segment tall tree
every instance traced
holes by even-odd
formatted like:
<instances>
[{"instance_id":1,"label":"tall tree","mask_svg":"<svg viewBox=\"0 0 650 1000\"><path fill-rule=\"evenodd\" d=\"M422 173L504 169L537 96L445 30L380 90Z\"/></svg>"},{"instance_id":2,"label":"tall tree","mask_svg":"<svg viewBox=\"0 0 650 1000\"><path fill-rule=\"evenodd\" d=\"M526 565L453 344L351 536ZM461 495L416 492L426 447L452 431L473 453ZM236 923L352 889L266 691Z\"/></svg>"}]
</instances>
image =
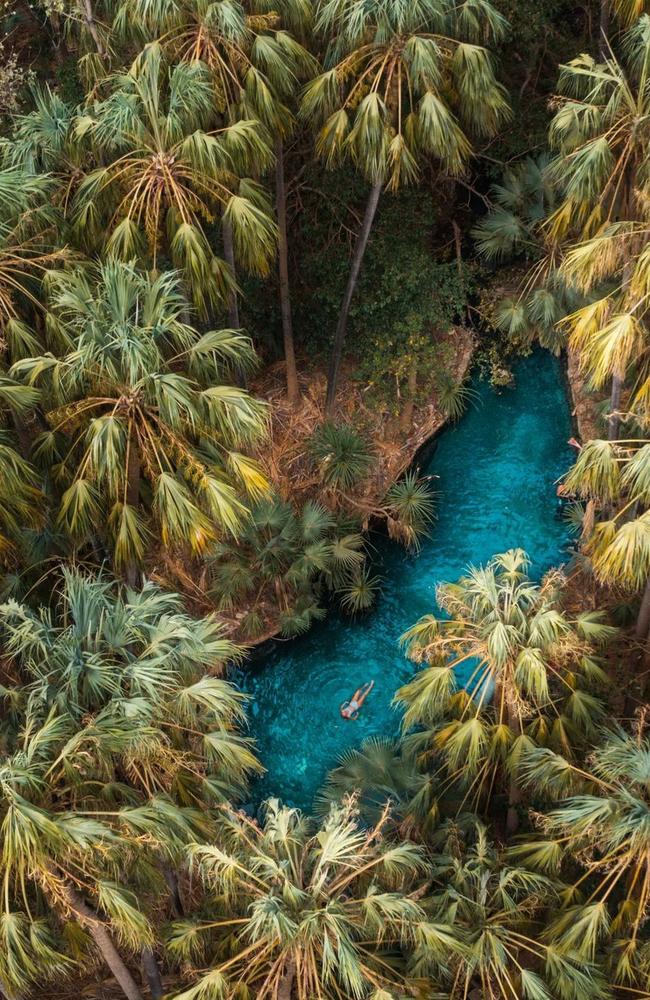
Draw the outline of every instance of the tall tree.
<instances>
[{"instance_id":1,"label":"tall tree","mask_svg":"<svg viewBox=\"0 0 650 1000\"><path fill-rule=\"evenodd\" d=\"M601 704L588 689L604 675L594 656L594 646L607 640L615 630L603 623L600 612L584 612L573 618L564 612L561 602L564 579L558 572L549 572L540 585L527 577L528 557L520 550L512 550L494 557L484 568L473 568L454 584L440 584L435 597L443 615L426 615L401 637L411 658L429 665L396 693L396 701L405 707L404 728L425 727L411 738L426 754L439 753L444 761L447 786L457 782L463 790L462 802L490 794L499 773L508 785L508 832L516 831L521 790L517 774L519 757L525 747L536 744L561 746L569 755L604 713ZM458 670L464 677L464 689L460 689Z\"/></svg>"},{"instance_id":2,"label":"tall tree","mask_svg":"<svg viewBox=\"0 0 650 1000\"><path fill-rule=\"evenodd\" d=\"M49 279L52 332L59 338L57 352L21 359L12 371L31 385L41 385L49 430L39 437L36 453L42 462L57 463L57 478L63 488L57 524L79 545L102 537L118 567L125 570L131 583L144 558L154 524L164 545L186 545L200 553L221 532L237 534L247 513L246 496L257 498L266 490L266 481L255 461L240 451L261 439L265 426L265 406L228 382L231 372L253 361L254 354L249 340L234 330L209 331L201 335L181 319L189 311L179 275L170 271L154 279L137 271L134 265L110 260L92 269L53 272Z\"/></svg>"},{"instance_id":3,"label":"tall tree","mask_svg":"<svg viewBox=\"0 0 650 1000\"><path fill-rule=\"evenodd\" d=\"M289 0L277 6L258 0L227 0L216 4L205 0L184 0L172 6L151 4L143 0L128 1L118 12L115 23L122 31L135 28L146 38L149 32L162 33L162 43L174 58L191 64L199 61L209 68L212 79L215 106L223 125L243 119L260 121L274 138L276 212L278 227L279 286L288 396L294 402L299 394L295 355L289 283L287 216L284 143L294 128L293 110L300 82L315 72L317 61L299 41L309 30L312 19L311 0ZM223 229L225 258L235 276L235 259L232 226L227 222ZM237 290L233 287L228 296L229 326L239 328ZM267 162L266 156L262 163L250 165L256 176L263 172Z\"/></svg>"},{"instance_id":4,"label":"tall tree","mask_svg":"<svg viewBox=\"0 0 650 1000\"><path fill-rule=\"evenodd\" d=\"M495 80L490 54L479 42L502 36L506 22L486 0L468 0L459 4L436 0L377 0L361 5L352 0L323 0L318 9L316 28L326 39L325 71L306 87L302 104L303 120L322 124L316 139L316 153L332 168L348 157L371 185L361 228L357 235L348 278L335 333L328 374L326 415L333 413L350 307L382 189L394 190L417 180L422 162L433 158L442 173L454 177L462 172L472 152L469 134L492 136L508 111L504 90Z\"/></svg>"}]
</instances>

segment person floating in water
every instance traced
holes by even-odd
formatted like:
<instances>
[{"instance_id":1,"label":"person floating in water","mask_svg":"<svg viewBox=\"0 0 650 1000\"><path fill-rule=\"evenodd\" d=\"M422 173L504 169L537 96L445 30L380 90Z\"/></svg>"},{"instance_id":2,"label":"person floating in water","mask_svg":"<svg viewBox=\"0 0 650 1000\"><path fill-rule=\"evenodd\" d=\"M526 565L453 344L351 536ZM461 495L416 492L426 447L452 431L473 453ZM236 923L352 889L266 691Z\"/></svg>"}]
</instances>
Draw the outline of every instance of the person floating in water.
<instances>
[{"instance_id":1,"label":"person floating in water","mask_svg":"<svg viewBox=\"0 0 650 1000\"><path fill-rule=\"evenodd\" d=\"M360 708L368 695L374 686L374 680L361 686L354 694L350 700L342 703L340 707L340 714L344 719L355 720L358 718Z\"/></svg>"}]
</instances>

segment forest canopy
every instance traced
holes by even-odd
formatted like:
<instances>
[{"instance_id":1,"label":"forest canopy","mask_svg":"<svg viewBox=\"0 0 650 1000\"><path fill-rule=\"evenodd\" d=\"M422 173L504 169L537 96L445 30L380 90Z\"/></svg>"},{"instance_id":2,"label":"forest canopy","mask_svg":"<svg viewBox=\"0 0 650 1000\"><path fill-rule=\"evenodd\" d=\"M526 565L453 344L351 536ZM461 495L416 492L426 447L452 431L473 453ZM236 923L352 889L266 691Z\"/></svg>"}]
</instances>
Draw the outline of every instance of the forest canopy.
<instances>
[{"instance_id":1,"label":"forest canopy","mask_svg":"<svg viewBox=\"0 0 650 1000\"><path fill-rule=\"evenodd\" d=\"M112 1000L650 1000L650 6L643 0L458 0L0 0L0 997ZM342 633L372 619L391 566L387 545L422 583L427 613L400 576L390 592L390 635L357 690L337 706L317 673L298 712L291 673L276 690L288 701L281 734L288 759L299 728L313 740L336 723L348 739L304 809L281 786L259 793L269 762L256 738L252 674L273 668L265 643L293 643L328 617ZM501 439L487 438L486 476L470 510L495 545L449 578L436 574L437 524L457 499L426 462L436 436L486 399L511 400L524 361L531 395L550 377L573 433L559 478L549 457L547 483L525 482L528 457L544 461L541 425L566 426L531 397L533 418L512 467L507 546L491 518L490 480L502 475ZM532 550L511 533L539 508L553 528L552 559ZM393 729L363 727L383 670ZM477 458L470 448L458 458L457 493ZM463 522L446 519L447 545L460 551ZM343 671L324 639L318 656ZM386 687L391 655L402 680Z\"/></svg>"}]
</instances>

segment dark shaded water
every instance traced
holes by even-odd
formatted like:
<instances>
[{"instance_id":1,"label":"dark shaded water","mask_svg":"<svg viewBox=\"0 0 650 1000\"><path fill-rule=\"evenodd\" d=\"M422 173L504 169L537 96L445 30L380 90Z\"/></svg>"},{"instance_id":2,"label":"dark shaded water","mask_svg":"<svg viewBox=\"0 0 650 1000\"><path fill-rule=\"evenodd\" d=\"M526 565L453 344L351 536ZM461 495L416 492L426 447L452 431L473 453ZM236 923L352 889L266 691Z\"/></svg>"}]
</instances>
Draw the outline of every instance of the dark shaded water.
<instances>
[{"instance_id":1,"label":"dark shaded water","mask_svg":"<svg viewBox=\"0 0 650 1000\"><path fill-rule=\"evenodd\" d=\"M571 433L571 420L561 363L546 352L539 352L515 365L515 386L498 392L475 379L474 386L479 398L460 422L443 433L422 472L437 475L438 517L418 556L410 555L383 537L377 543L377 570L383 578L382 592L371 614L353 621L334 613L302 638L276 644L270 654L246 671L245 686L253 698L250 708L251 729L267 772L253 791L258 800L272 794L308 810L329 768L335 765L342 751L374 734L394 734L399 728L399 713L390 705L395 691L414 671L397 646L400 634L411 624L434 608L436 583L457 578L469 563L483 563L495 553L517 546L527 550L536 576L562 561L569 535L565 523L557 517L555 481L571 462L573 450L565 444ZM376 684L356 723L341 719L338 706L363 682L374 678Z\"/></svg>"}]
</instances>

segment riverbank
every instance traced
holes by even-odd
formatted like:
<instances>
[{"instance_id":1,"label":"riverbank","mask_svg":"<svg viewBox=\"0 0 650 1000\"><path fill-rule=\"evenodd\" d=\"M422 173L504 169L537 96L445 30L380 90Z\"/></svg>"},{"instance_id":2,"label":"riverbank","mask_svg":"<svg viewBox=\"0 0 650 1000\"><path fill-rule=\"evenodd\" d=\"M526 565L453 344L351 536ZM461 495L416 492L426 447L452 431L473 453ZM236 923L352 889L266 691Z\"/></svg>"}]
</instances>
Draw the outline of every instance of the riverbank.
<instances>
[{"instance_id":1,"label":"riverbank","mask_svg":"<svg viewBox=\"0 0 650 1000\"><path fill-rule=\"evenodd\" d=\"M367 402L367 387L357 379L354 364L349 362L343 366L336 404L336 422L353 426L368 446L373 458L368 473L357 487L344 493L325 488L309 454L309 439L325 419L324 409L326 381L324 369L304 359L299 359L300 400L294 405L287 400L284 365L278 364L264 370L250 385L250 392L269 404L269 433L263 449L258 456L275 494L298 510L308 501L315 501L333 511L338 518L347 518L364 532L371 526L387 519L387 511L384 502L387 491L407 470L424 444L442 430L448 420L433 386L423 385L413 406L406 405L410 426L404 427L404 411L397 413ZM236 610L220 609L226 636L249 647L255 647L280 634L282 613L273 586L270 582L255 598L254 610L261 627L251 636L249 628L245 634L241 623L250 620L251 608L238 601ZM182 592L197 614L214 610L204 565L189 566L173 553L163 551L152 577L164 586ZM463 384L470 367L476 344L475 335L466 328L454 325L445 334L435 334L440 360L440 373L452 385Z\"/></svg>"},{"instance_id":2,"label":"riverbank","mask_svg":"<svg viewBox=\"0 0 650 1000\"><path fill-rule=\"evenodd\" d=\"M350 513L367 510L370 517L376 511L387 490L409 467L422 444L441 429L448 420L439 404L434 388L424 389L422 399L411 407L404 400L402 412L397 415L386 406L368 405L366 399L368 387L356 380L354 364L343 364L336 402L336 422L352 424L371 446L374 458L372 467L360 487L343 500L350 500ZM251 383L251 391L270 404L270 431L261 459L275 489L282 498L298 504L313 498L324 499L321 481L315 473L307 452L307 443L314 430L325 421L324 409L326 378L324 370L303 358L299 365L300 399L295 405L287 401L283 363L271 367ZM444 374L456 384L462 383L469 369L475 346L475 334L464 327L455 326L438 338L440 357L450 359L444 366ZM409 418L407 429L403 425L404 409Z\"/></svg>"}]
</instances>

